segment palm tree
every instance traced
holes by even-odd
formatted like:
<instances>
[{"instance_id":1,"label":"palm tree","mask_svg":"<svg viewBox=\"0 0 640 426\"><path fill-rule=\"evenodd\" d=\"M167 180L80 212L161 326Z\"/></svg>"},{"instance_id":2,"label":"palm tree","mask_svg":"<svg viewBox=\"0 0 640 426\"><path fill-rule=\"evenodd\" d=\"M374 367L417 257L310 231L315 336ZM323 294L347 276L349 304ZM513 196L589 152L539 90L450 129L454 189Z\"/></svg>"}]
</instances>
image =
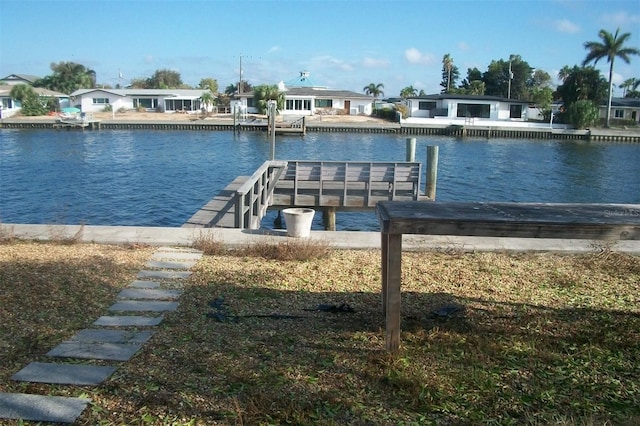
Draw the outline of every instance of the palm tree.
<instances>
[{"instance_id":1,"label":"palm tree","mask_svg":"<svg viewBox=\"0 0 640 426\"><path fill-rule=\"evenodd\" d=\"M447 71L447 81L446 92L448 93L450 92L451 76L451 72L453 68L453 58L448 54L449 53L445 54L442 61L443 65L443 69Z\"/></svg>"},{"instance_id":2,"label":"palm tree","mask_svg":"<svg viewBox=\"0 0 640 426\"><path fill-rule=\"evenodd\" d=\"M402 89L400 93L400 97L405 98L416 96L418 92L417 93L417 89L416 89L411 85L412 86L408 86Z\"/></svg>"},{"instance_id":3,"label":"palm tree","mask_svg":"<svg viewBox=\"0 0 640 426\"><path fill-rule=\"evenodd\" d=\"M565 65L558 73L558 78L564 83L571 74L572 70L568 65Z\"/></svg>"},{"instance_id":4,"label":"palm tree","mask_svg":"<svg viewBox=\"0 0 640 426\"><path fill-rule=\"evenodd\" d=\"M619 87L623 89L623 97L625 97L627 93L628 92L635 91L640 85L640 79L635 78L632 78L625 80Z\"/></svg>"},{"instance_id":5,"label":"palm tree","mask_svg":"<svg viewBox=\"0 0 640 426\"><path fill-rule=\"evenodd\" d=\"M636 48L626 47L624 45L631 35L630 33L619 34L619 27L613 35L602 28L598 34L602 42L595 41L585 42L584 47L588 50L588 54L583 62L583 66L593 61L595 66L601 58L606 58L609 63L609 88L607 109L605 126L609 128L613 88L613 83L612 79L613 75L614 59L618 57L625 61L626 64L630 63L630 55L640 55L640 50Z\"/></svg>"},{"instance_id":6,"label":"palm tree","mask_svg":"<svg viewBox=\"0 0 640 426\"><path fill-rule=\"evenodd\" d=\"M384 86L382 83L380 83L376 85L375 83L370 83L369 85L364 87L363 90L367 95L372 95L375 99L379 96L385 95L384 94L383 90Z\"/></svg>"}]
</instances>

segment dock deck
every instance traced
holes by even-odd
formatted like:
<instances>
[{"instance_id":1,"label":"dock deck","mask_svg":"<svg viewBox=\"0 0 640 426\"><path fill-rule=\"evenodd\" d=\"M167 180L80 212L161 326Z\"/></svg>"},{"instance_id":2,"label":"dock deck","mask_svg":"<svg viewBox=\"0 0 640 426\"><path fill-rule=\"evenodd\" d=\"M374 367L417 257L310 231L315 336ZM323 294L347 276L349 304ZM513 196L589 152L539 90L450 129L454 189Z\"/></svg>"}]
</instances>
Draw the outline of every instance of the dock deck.
<instances>
[{"instance_id":1,"label":"dock deck","mask_svg":"<svg viewBox=\"0 0 640 426\"><path fill-rule=\"evenodd\" d=\"M306 207L333 210L373 210L379 201L408 201L421 199L419 191L422 164L414 162L350 162L328 161L268 161L250 177L242 176L238 177L190 218L182 227L214 227L258 229L262 218L268 208L281 209L292 207Z\"/></svg>"}]
</instances>

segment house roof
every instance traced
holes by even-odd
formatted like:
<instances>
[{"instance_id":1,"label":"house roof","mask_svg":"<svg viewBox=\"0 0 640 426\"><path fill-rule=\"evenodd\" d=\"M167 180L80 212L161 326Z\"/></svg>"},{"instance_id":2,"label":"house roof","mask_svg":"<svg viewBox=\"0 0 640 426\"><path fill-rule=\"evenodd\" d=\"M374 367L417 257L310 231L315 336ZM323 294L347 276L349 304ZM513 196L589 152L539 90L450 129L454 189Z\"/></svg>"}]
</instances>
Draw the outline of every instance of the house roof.
<instances>
[{"instance_id":1,"label":"house roof","mask_svg":"<svg viewBox=\"0 0 640 426\"><path fill-rule=\"evenodd\" d=\"M612 98L612 101L611 106L613 107L640 108L640 99L638 98ZM604 106L606 106L608 102L604 101Z\"/></svg>"},{"instance_id":2,"label":"house roof","mask_svg":"<svg viewBox=\"0 0 640 426\"><path fill-rule=\"evenodd\" d=\"M436 94L417 96L411 96L406 99L429 100L440 100L455 99L471 101L496 101L503 102L516 103L529 104L530 102L525 100L521 100L505 98L497 96L483 95L476 95L454 94Z\"/></svg>"},{"instance_id":3,"label":"house roof","mask_svg":"<svg viewBox=\"0 0 640 426\"><path fill-rule=\"evenodd\" d=\"M1 79L0 81L13 82L18 82L16 81L25 82L31 84L32 84L37 80L41 78L39 77L34 75L22 74L11 74Z\"/></svg>"},{"instance_id":4,"label":"house roof","mask_svg":"<svg viewBox=\"0 0 640 426\"><path fill-rule=\"evenodd\" d=\"M73 92L70 96L80 96L95 92L103 92L113 94L119 96L156 96L179 97L186 99L189 98L196 98L202 96L202 94L208 91L208 89L111 89L95 88L93 89L80 89Z\"/></svg>"},{"instance_id":5,"label":"house roof","mask_svg":"<svg viewBox=\"0 0 640 426\"><path fill-rule=\"evenodd\" d=\"M321 87L314 84L309 77L310 73L307 71L301 71L299 76L296 78L285 82L286 87L307 87L305 88Z\"/></svg>"},{"instance_id":6,"label":"house roof","mask_svg":"<svg viewBox=\"0 0 640 426\"><path fill-rule=\"evenodd\" d=\"M63 93L58 92L47 89L46 88L32 87L33 91L40 96L48 96L60 98L67 98L70 96ZM14 85L8 85L0 88L0 96L6 96L4 97L10 96L10 93Z\"/></svg>"},{"instance_id":7,"label":"house roof","mask_svg":"<svg viewBox=\"0 0 640 426\"><path fill-rule=\"evenodd\" d=\"M371 97L363 94L347 90L342 90L326 89L314 87L313 88L299 87L293 87L286 89L286 96L297 97L333 98L341 98L364 99L372 99Z\"/></svg>"}]
</instances>

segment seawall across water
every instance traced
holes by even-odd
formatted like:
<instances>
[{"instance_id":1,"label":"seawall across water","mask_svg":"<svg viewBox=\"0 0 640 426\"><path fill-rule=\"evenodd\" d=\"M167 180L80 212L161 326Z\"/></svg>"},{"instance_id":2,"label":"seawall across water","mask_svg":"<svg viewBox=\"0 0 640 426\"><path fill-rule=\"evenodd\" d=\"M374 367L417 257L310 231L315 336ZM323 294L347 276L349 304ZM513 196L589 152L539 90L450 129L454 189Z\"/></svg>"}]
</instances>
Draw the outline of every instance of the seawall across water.
<instances>
[{"instance_id":1,"label":"seawall across water","mask_svg":"<svg viewBox=\"0 0 640 426\"><path fill-rule=\"evenodd\" d=\"M380 133L387 133L411 135L430 135L462 137L547 139L600 141L634 143L640 143L640 131L605 129L572 130L541 127L509 127L508 123L504 125L469 125L419 124L402 124L379 120L352 122L346 121L309 121L306 125L306 132ZM22 117L1 120L0 128L19 129L68 129L144 130L240 131L266 131L266 127L263 123L245 122L235 123L228 118L218 119L165 120L161 119L125 120L114 119L110 120L92 120L85 126L62 126L57 119L47 119Z\"/></svg>"}]
</instances>

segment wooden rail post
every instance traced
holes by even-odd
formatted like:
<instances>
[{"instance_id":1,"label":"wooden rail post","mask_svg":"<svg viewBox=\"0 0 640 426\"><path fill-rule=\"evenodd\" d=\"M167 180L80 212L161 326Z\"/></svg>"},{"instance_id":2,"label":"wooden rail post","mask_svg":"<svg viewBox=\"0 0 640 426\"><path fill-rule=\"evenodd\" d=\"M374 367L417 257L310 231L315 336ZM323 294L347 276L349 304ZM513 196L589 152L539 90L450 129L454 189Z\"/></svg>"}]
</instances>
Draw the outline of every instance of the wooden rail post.
<instances>
[{"instance_id":1,"label":"wooden rail post","mask_svg":"<svg viewBox=\"0 0 640 426\"><path fill-rule=\"evenodd\" d=\"M426 181L425 194L430 200L435 200L436 192L437 175L438 161L438 156L439 146L427 146L427 174Z\"/></svg>"},{"instance_id":2,"label":"wooden rail post","mask_svg":"<svg viewBox=\"0 0 640 426\"><path fill-rule=\"evenodd\" d=\"M417 138L407 138L406 141L406 161L409 162L415 162L416 139Z\"/></svg>"},{"instance_id":3,"label":"wooden rail post","mask_svg":"<svg viewBox=\"0 0 640 426\"><path fill-rule=\"evenodd\" d=\"M275 160L275 143L276 125L275 121L276 111L276 101L271 100L268 104L268 108L269 112L268 120L270 143L270 160L273 161Z\"/></svg>"}]
</instances>

